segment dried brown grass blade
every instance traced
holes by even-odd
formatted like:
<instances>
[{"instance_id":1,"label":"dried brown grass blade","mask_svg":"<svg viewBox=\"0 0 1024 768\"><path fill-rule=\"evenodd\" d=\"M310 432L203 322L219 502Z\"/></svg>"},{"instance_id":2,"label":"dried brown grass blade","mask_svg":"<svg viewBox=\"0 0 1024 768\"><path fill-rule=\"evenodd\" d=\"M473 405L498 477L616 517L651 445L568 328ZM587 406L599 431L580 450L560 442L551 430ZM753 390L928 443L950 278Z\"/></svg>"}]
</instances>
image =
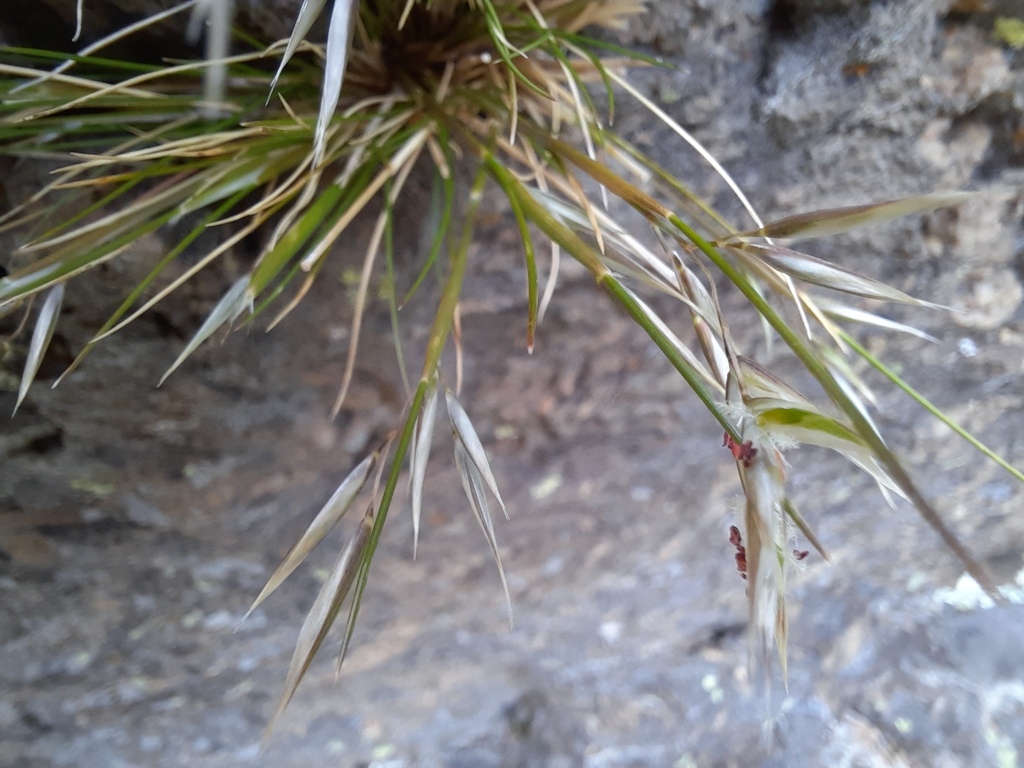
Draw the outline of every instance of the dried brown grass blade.
<instances>
[{"instance_id":1,"label":"dried brown grass blade","mask_svg":"<svg viewBox=\"0 0 1024 768\"><path fill-rule=\"evenodd\" d=\"M769 237L783 239L793 239L817 237L841 233L860 226L883 223L903 217L944 207L957 205L971 198L973 194L969 192L944 192L903 198L886 202L828 209L789 217L762 225L758 229L733 235L723 239L722 243L745 239Z\"/></svg>"},{"instance_id":2,"label":"dried brown grass blade","mask_svg":"<svg viewBox=\"0 0 1024 768\"><path fill-rule=\"evenodd\" d=\"M378 217L368 245L362 268L353 314L352 329L346 363L341 386L332 409L332 418L338 415L343 404L353 377L362 323L373 269L390 214L389 207L393 206L399 195L426 142L428 134L422 131L413 137L412 151L403 157L402 164L397 166L394 183L388 196L389 205L384 207Z\"/></svg>"}]
</instances>

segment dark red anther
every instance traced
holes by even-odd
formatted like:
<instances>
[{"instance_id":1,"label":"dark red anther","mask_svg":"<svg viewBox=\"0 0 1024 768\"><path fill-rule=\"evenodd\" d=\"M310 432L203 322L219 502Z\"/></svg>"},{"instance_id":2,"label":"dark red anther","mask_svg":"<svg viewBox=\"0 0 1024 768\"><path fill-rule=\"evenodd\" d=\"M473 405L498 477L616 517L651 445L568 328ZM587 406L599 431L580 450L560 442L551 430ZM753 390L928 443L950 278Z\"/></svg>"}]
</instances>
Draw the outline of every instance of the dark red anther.
<instances>
[{"instance_id":1,"label":"dark red anther","mask_svg":"<svg viewBox=\"0 0 1024 768\"><path fill-rule=\"evenodd\" d=\"M747 563L745 553L742 547L741 550L735 555L735 559L737 566L737 568L743 580L747 580Z\"/></svg>"},{"instance_id":2,"label":"dark red anther","mask_svg":"<svg viewBox=\"0 0 1024 768\"><path fill-rule=\"evenodd\" d=\"M730 526L730 534L729 541L737 550L735 557L737 568L743 579L747 580L747 564L745 548L742 544L742 540L740 532L737 526Z\"/></svg>"},{"instance_id":3,"label":"dark red anther","mask_svg":"<svg viewBox=\"0 0 1024 768\"><path fill-rule=\"evenodd\" d=\"M753 459L757 453L757 449L752 446L752 442L748 440L738 445L727 431L724 435L723 446L727 447L733 455L734 459L743 463L744 467L749 468Z\"/></svg>"},{"instance_id":4,"label":"dark red anther","mask_svg":"<svg viewBox=\"0 0 1024 768\"><path fill-rule=\"evenodd\" d=\"M802 561L809 555L809 551L803 550L805 551L795 550L794 548L793 553L794 558L798 561Z\"/></svg>"}]
</instances>

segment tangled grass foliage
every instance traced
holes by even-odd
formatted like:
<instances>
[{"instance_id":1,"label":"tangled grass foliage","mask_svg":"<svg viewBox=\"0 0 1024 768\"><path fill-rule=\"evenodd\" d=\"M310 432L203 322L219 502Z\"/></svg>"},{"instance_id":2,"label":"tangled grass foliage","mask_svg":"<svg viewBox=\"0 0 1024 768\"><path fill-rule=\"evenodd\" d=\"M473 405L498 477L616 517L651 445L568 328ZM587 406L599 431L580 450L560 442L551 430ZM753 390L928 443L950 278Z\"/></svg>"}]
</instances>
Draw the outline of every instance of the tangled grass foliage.
<instances>
[{"instance_id":1,"label":"tangled grass foliage","mask_svg":"<svg viewBox=\"0 0 1024 768\"><path fill-rule=\"evenodd\" d=\"M0 145L4 154L61 161L53 181L0 218L0 226L26 233L0 286L1 311L29 313L33 297L41 297L18 402L25 397L60 314L65 285L75 276L127 251L141 236L183 219L195 225L127 296L63 375L71 373L95 345L129 324L256 230L270 233L251 270L230 287L166 373L170 374L219 329L276 324L295 307L331 259L333 247L361 211L377 211L360 274L347 364L334 405L336 414L348 390L374 275L386 269L396 344L401 337L397 310L430 275L441 275L440 299L403 417L390 437L347 476L255 600L260 605L357 502L365 512L301 627L278 714L290 699L348 601L340 663L349 645L378 542L408 460L413 524L418 537L422 493L439 403L445 401L461 482L505 582L488 498L506 512L481 442L455 392L442 385L441 356L453 333L482 194L489 184L506 198L519 232L527 275L525 333L529 347L556 287L561 255L568 254L590 271L599 289L646 333L722 427L747 501L731 535L748 585L752 660L765 661L776 648L785 675L787 631L785 593L798 532L827 559L827 552L786 495L784 453L803 443L834 449L873 477L884 495L908 499L987 591L996 595L995 585L917 488L868 415L872 394L848 361L860 357L1022 480L1023 475L958 428L857 342L847 326L862 323L922 335L866 308L863 299L930 306L887 285L788 247L794 241L957 203L963 195L944 194L824 211L766 224L711 155L627 80L628 67L657 65L585 31L618 29L643 7L636 0L334 0L326 47L304 39L327 0L305 0L290 38L265 48L239 35L233 53L198 62L150 63L103 58L104 40L75 56L35 50L6 50L1 61ZM727 181L749 213L750 223L735 226L610 126L620 98L665 124ZM819 383L828 401L814 403L738 349L715 287L723 276ZM393 272L389 235L404 212L406 183L416 166L426 166L435 179L438 217L418 275L399 292ZM206 229L230 221L233 233L170 279L163 273ZM165 15L196 8L227 30L219 0L189 0ZM679 313L659 315L643 297L654 291L676 299ZM627 208L647 222L639 232L621 223ZM683 321L694 328L692 345L679 338ZM550 245L550 257L538 258L537 235ZM196 96L202 74L207 73L206 97Z\"/></svg>"}]
</instances>

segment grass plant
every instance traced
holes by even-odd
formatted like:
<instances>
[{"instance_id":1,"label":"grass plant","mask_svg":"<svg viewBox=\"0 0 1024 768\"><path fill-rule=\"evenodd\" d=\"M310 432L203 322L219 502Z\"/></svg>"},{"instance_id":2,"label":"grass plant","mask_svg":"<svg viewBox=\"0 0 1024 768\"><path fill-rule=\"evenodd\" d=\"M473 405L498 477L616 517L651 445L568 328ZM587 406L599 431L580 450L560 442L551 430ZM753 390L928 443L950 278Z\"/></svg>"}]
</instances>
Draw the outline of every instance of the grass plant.
<instances>
[{"instance_id":1,"label":"grass plant","mask_svg":"<svg viewBox=\"0 0 1024 768\"><path fill-rule=\"evenodd\" d=\"M628 81L628 69L660 64L608 42L609 34L643 9L635 0L334 0L326 46L304 39L327 0L306 0L289 39L266 47L239 34L229 56L189 62L138 62L103 57L105 40L77 54L10 48L0 54L0 153L58 163L53 181L0 217L0 227L19 231L22 243L0 283L0 312L28 312L40 297L18 404L25 398L59 317L64 286L77 275L129 251L136 240L175 221L193 225L128 295L58 381L71 373L94 347L146 312L255 231L268 233L253 267L226 291L163 378L220 329L275 325L288 315L335 256L335 246L361 212L375 216L358 281L347 364L332 411L342 408L358 356L361 322L383 271L398 347L402 307L427 279L440 281L440 298L402 418L389 438L350 472L258 596L254 608L284 580L351 508L363 516L317 597L300 631L278 712L283 710L344 610L342 661L353 633L378 542L408 465L413 526L418 536L424 482L440 403L444 401L462 485L505 582L490 505L507 514L482 444L457 394L459 376L442 368L442 353L452 340L481 201L488 186L502 193L521 239L527 309L522 329L531 352L537 327L556 293L560 259L567 254L588 269L601 293L635 320L723 429L746 501L734 534L738 561L747 575L752 660L763 661L775 648L785 673L787 634L785 588L798 532L827 559L828 552L786 495L786 460L801 443L831 448L872 476L887 499L908 499L987 592L998 597L995 585L914 483L871 419L872 392L852 371L850 358L861 358L1019 478L1022 474L968 435L857 342L851 326L864 323L920 335L869 308L884 302L933 307L881 282L794 249L797 241L958 203L963 193L947 193L818 212L765 223L715 158ZM750 221L731 222L612 127L616 109L644 110L702 156L740 198ZM715 285L726 283L750 305L768 336L780 339L821 386L819 402L804 396L737 346L730 326L753 316L729 317ZM406 185L416 168L435 179L433 232L414 276L394 276L390 247L395 220L409 218ZM231 234L170 278L168 267L208 229L229 224ZM672 296L677 312L655 311L650 295ZM202 91L210 71L227 89ZM682 324L692 325L694 343L683 342Z\"/></svg>"}]
</instances>

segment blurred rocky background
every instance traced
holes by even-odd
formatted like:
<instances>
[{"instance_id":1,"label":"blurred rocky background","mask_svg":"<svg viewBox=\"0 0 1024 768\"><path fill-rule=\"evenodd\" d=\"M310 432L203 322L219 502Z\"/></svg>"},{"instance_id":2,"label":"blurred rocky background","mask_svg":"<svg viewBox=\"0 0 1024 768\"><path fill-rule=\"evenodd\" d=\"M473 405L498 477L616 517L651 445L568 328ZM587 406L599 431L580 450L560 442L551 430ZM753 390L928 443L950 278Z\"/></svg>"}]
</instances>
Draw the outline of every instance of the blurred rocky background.
<instances>
[{"instance_id":1,"label":"blurred rocky background","mask_svg":"<svg viewBox=\"0 0 1024 768\"><path fill-rule=\"evenodd\" d=\"M404 402L384 317L371 321L352 396L336 422L327 417L345 360L349 286L323 279L304 306L272 334L238 334L200 351L159 390L154 385L233 276L230 260L99 348L76 374L52 392L46 386L101 324L158 241L70 286L53 350L24 408L0 424L0 764L20 768L60 766L442 766L446 768L649 768L703 766L1017 766L1024 760L1023 489L896 393L881 397L878 421L892 443L912 457L916 476L966 542L1008 588L1010 605L988 608L935 536L907 505L888 509L870 480L823 451L792 454L794 497L836 558L833 566L812 558L792 586L789 690L776 682L768 705L761 681L748 678L744 586L734 569L727 531L739 497L735 471L715 425L639 331L603 306L589 279L568 273L530 356L524 346L517 236L498 210L489 220L468 285L465 402L487 446L514 519L498 529L516 613L516 629L508 632L499 581L440 438L435 448L423 539L413 562L411 524L396 508L382 542L352 649L340 682L326 657L316 664L265 750L259 740L281 689L296 631L340 542L332 538L262 609L233 631L267 575L353 463L391 427ZM1024 461L1024 51L1004 21L1024 16L1019 1L679 0L654 4L622 40L677 65L634 72L634 79L729 168L766 218L938 189L976 189L978 197L958 208L808 244L806 249L954 309L893 313L938 337L938 345L869 331L862 338L927 395L1018 466ZM666 129L622 97L617 124L691 185L743 220L722 182ZM0 19L0 37L11 43L68 39L74 2L49 0ZM84 41L165 3L87 0ZM278 5L242 1L238 19L256 33L287 33ZM20 163L4 169L3 192L11 202L39 186L46 169ZM5 359L0 411L14 407L18 350ZM424 338L413 307L405 323L413 346ZM163 44L180 54L179 30L168 27ZM763 359L752 327L739 341Z\"/></svg>"}]
</instances>

